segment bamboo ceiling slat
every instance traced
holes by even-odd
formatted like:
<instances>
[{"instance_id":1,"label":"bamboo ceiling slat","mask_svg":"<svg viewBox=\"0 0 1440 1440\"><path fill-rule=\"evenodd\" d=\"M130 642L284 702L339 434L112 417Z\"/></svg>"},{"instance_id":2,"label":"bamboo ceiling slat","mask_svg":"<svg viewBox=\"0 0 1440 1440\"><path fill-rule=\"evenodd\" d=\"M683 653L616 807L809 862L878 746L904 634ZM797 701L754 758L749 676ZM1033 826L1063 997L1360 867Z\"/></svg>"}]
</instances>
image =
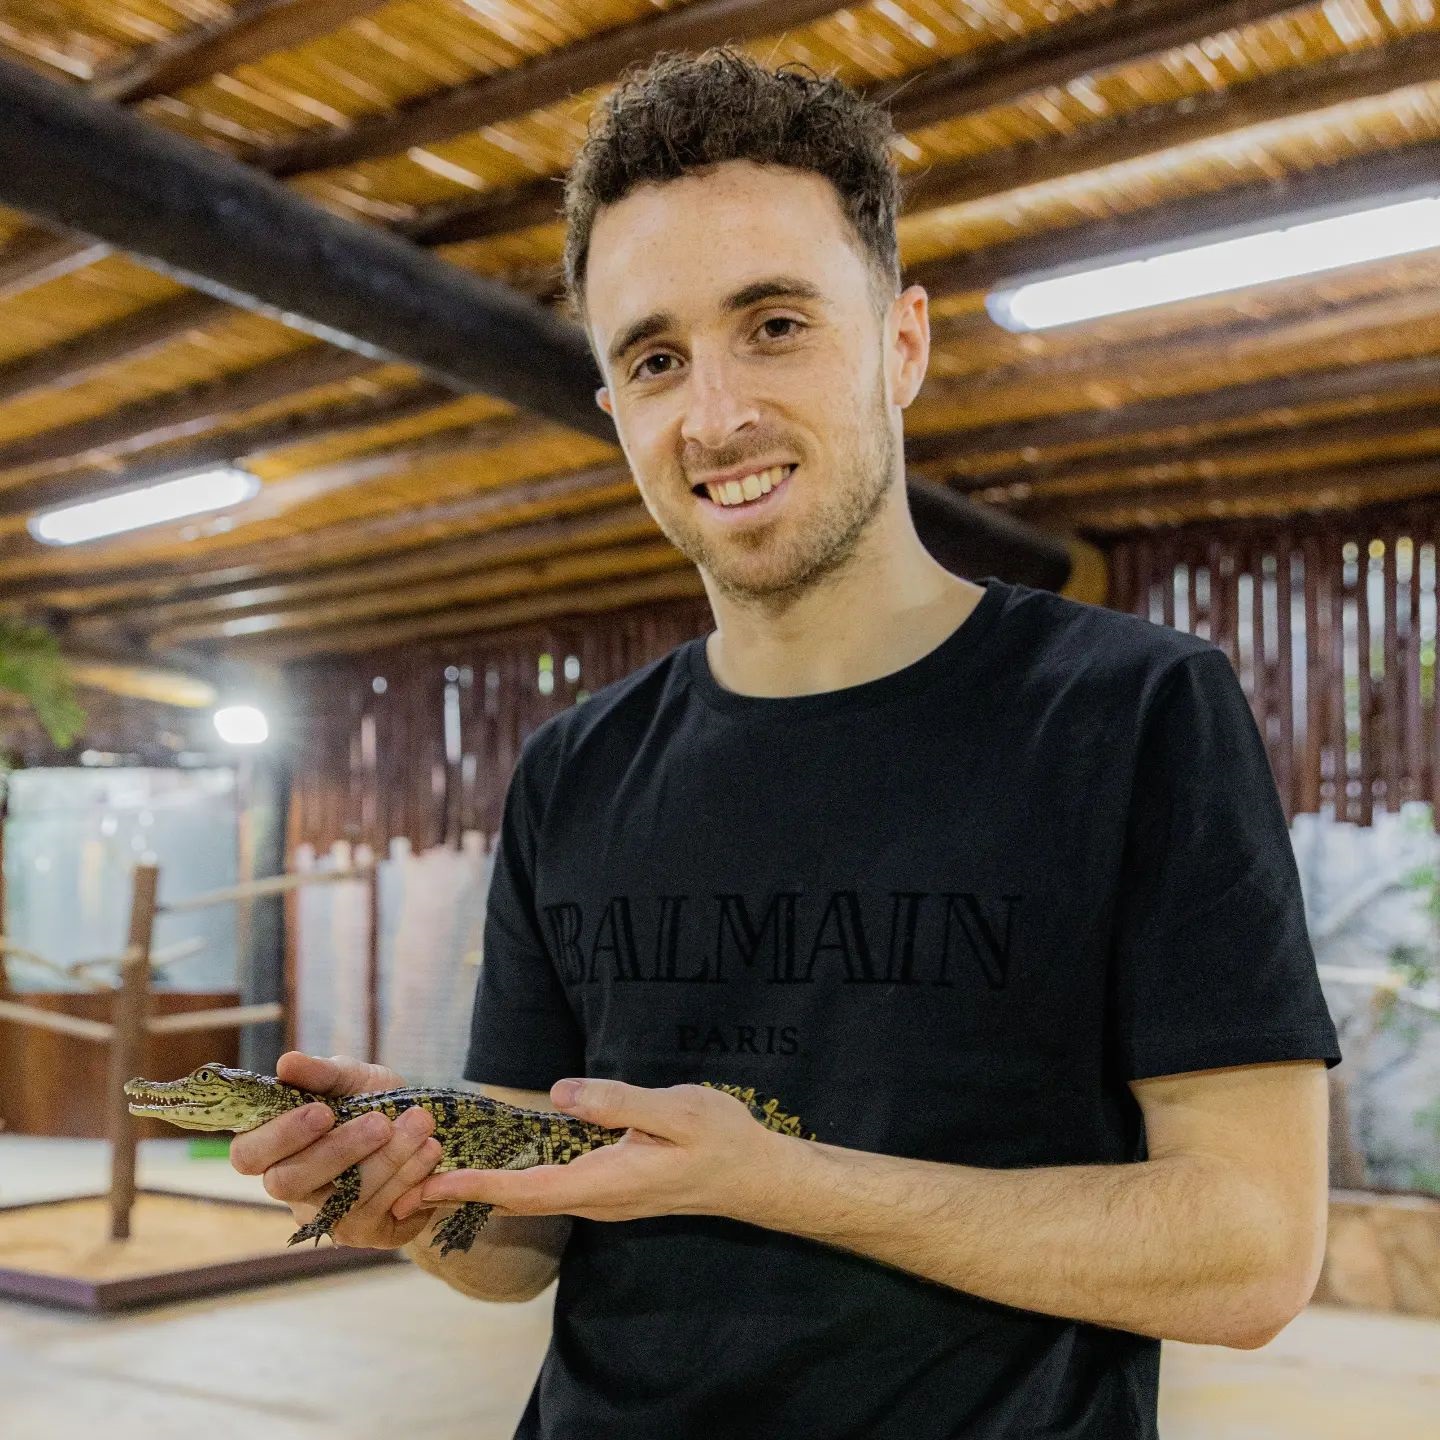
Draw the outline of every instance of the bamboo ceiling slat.
<instances>
[{"instance_id":1,"label":"bamboo ceiling slat","mask_svg":"<svg viewBox=\"0 0 1440 1440\"><path fill-rule=\"evenodd\" d=\"M1286 425L1267 431L1209 439L1198 446L1137 444L1118 451L1055 463L1046 461L1002 469L987 465L985 479L951 476L954 487L972 498L1000 503L1053 493L1065 496L1088 493L1092 484L1101 494L1109 486L1127 487L1181 478L1196 479L1280 473L1293 470L1421 455L1440 448L1440 403Z\"/></svg>"},{"instance_id":2,"label":"bamboo ceiling slat","mask_svg":"<svg viewBox=\"0 0 1440 1440\"><path fill-rule=\"evenodd\" d=\"M399 442L470 423L516 414L515 408L488 396L478 394L460 397L429 409L423 413L332 440L321 440L275 450L249 462L246 467L266 482L302 475L307 470Z\"/></svg>"},{"instance_id":3,"label":"bamboo ceiling slat","mask_svg":"<svg viewBox=\"0 0 1440 1440\"><path fill-rule=\"evenodd\" d=\"M1100 122L1120 120L1138 111L1202 97L1215 97L1261 77L1276 75L1331 58L1376 49L1402 36L1435 29L1435 17L1429 0L1336 0L1226 31L1143 62L1112 67L1066 86L1051 86L1014 104L994 107L958 121L929 126L906 135L901 150L916 167L968 158L985 151L1070 137Z\"/></svg>"},{"instance_id":4,"label":"bamboo ceiling slat","mask_svg":"<svg viewBox=\"0 0 1440 1440\"><path fill-rule=\"evenodd\" d=\"M1124 501L1127 492L1169 484L1177 487L1207 480L1242 480L1246 478L1326 469L1361 468L1372 462L1407 456L1440 455L1440 414L1431 423L1388 435L1312 444L1304 433L1284 436L1285 448L1252 454L1241 452L1216 458L1200 455L1153 465L1125 465L1120 457L1112 466L981 487L966 492L970 499L994 505L1013 505L1019 514L1027 504L1094 494L1107 500Z\"/></svg>"},{"instance_id":5,"label":"bamboo ceiling slat","mask_svg":"<svg viewBox=\"0 0 1440 1440\"><path fill-rule=\"evenodd\" d=\"M983 488L968 492L969 498L1024 514L1027 507L1080 498L1124 504L1131 492L1171 485L1178 491L1205 481L1238 482L1254 477L1296 474L1303 480L1314 470L1360 470L1372 463L1392 459L1440 455L1440 418L1435 425L1365 443L1304 444L1282 454L1212 460L1197 456L1191 463L1119 468Z\"/></svg>"},{"instance_id":6,"label":"bamboo ceiling slat","mask_svg":"<svg viewBox=\"0 0 1440 1440\"><path fill-rule=\"evenodd\" d=\"M344 126L482 76L509 70L590 34L674 6L642 0L588 0L585 5L539 7L501 0L478 9L460 0L399 0L368 19L240 69L239 75L218 77L187 88L180 96L145 101L143 108L182 132L229 149L261 150L312 129Z\"/></svg>"},{"instance_id":7,"label":"bamboo ceiling slat","mask_svg":"<svg viewBox=\"0 0 1440 1440\"><path fill-rule=\"evenodd\" d=\"M378 368L346 380L296 390L287 396L257 405L240 407L211 419L203 428L203 437L214 440L237 431L245 432L287 418L298 422L321 411L333 411L371 399L378 404L416 391L423 383L411 367L395 365ZM125 477L141 467L135 455L121 446L88 449L82 457L0 468L0 495L23 488L32 481L88 471ZM145 446L142 459L144 467L159 467L188 455L198 442L192 434Z\"/></svg>"},{"instance_id":8,"label":"bamboo ceiling slat","mask_svg":"<svg viewBox=\"0 0 1440 1440\"><path fill-rule=\"evenodd\" d=\"M158 0L9 0L0 19L0 45L27 59L76 79L87 80L106 68L124 60L136 50L163 41L199 23L225 15L235 7L210 0L186 0L182 3L164 3Z\"/></svg>"},{"instance_id":9,"label":"bamboo ceiling slat","mask_svg":"<svg viewBox=\"0 0 1440 1440\"><path fill-rule=\"evenodd\" d=\"M1174 200L1275 178L1440 137L1440 85L1419 86L1266 125L1106 167L902 219L898 227L906 265L1010 241L1021 236L1134 213Z\"/></svg>"},{"instance_id":10,"label":"bamboo ceiling slat","mask_svg":"<svg viewBox=\"0 0 1440 1440\"><path fill-rule=\"evenodd\" d=\"M300 611L268 609L252 615L164 625L155 632L165 645L268 636L442 609L451 605L504 600L522 594L532 594L557 586L680 568L688 562L657 530L649 538L572 553L562 548L520 563L497 566L477 574L407 585L392 595L361 594L321 602Z\"/></svg>"},{"instance_id":11,"label":"bamboo ceiling slat","mask_svg":"<svg viewBox=\"0 0 1440 1440\"><path fill-rule=\"evenodd\" d=\"M0 407L0 444L53 429L65 424L108 413L120 407L201 384L316 345L310 337L260 315L237 310L222 323L197 331L189 331L136 364L111 366L101 374L65 389L41 391Z\"/></svg>"},{"instance_id":12,"label":"bamboo ceiling slat","mask_svg":"<svg viewBox=\"0 0 1440 1440\"><path fill-rule=\"evenodd\" d=\"M1043 386L1029 383L1023 371L1017 371L1009 383L992 387L969 384L966 380L927 382L907 412L907 432L916 436L974 425L989 425L1098 409L1114 409L1148 400L1204 392L1214 387L1216 358L1213 348L1198 343L1188 348L1177 346L1160 366L1141 357L1128 365L1124 351L1116 354L1109 365L1088 374L1049 376ZM1418 318L1403 324L1391 319L1371 330L1348 333L1327 347L1317 347L1302 334L1285 346L1263 344L1252 351L1241 342L1226 349L1225 384L1236 385L1280 376L1332 370L1344 366L1420 356L1440 351L1440 305L1417 302Z\"/></svg>"},{"instance_id":13,"label":"bamboo ceiling slat","mask_svg":"<svg viewBox=\"0 0 1440 1440\"><path fill-rule=\"evenodd\" d=\"M1223 494L1190 493L1141 505L1112 505L1066 509L1069 521L1098 536L1136 530L1178 526L1199 520L1228 521L1252 518L1353 511L1365 507L1440 495L1440 465L1432 463L1396 468L1395 479L1378 479L1353 470L1324 476L1316 483L1298 485L1293 478L1283 478Z\"/></svg>"},{"instance_id":14,"label":"bamboo ceiling slat","mask_svg":"<svg viewBox=\"0 0 1440 1440\"><path fill-rule=\"evenodd\" d=\"M74 272L46 282L3 304L4 325L0 327L0 362L61 344L100 326L138 312L161 301L186 293L187 288L123 256L112 255Z\"/></svg>"},{"instance_id":15,"label":"bamboo ceiling slat","mask_svg":"<svg viewBox=\"0 0 1440 1440\"><path fill-rule=\"evenodd\" d=\"M296 571L280 567L208 587L155 586L146 599L142 591L132 595L132 603L117 605L99 591L77 596L74 613L88 619L109 615L127 618L135 613L135 601L143 601L143 623L151 630L175 624L262 614L271 609L302 610L308 601L367 595L383 609L396 588L474 574L502 563L516 563L562 552L577 552L593 546L656 538L661 533L642 503L633 497L624 504L593 509L585 513L499 527L487 534L458 537L428 545L418 545L371 562Z\"/></svg>"},{"instance_id":16,"label":"bamboo ceiling slat","mask_svg":"<svg viewBox=\"0 0 1440 1440\"><path fill-rule=\"evenodd\" d=\"M1245 416L1217 418L1204 423L1174 424L1159 423L1141 432L1145 446L1201 447L1208 442L1255 433L1271 433L1287 426L1299 431L1306 425L1346 417L1384 414L1388 410L1440 402L1440 389L1433 383L1396 387L1386 394L1373 393L1320 403L1280 403L1260 407ZM1011 470L1036 464L1055 465L1104 454L1120 454L1143 443L1141 438L1128 434L1119 440L1112 437L1077 438L1063 443L1016 446L997 446L943 463L949 473L977 478L998 470Z\"/></svg>"}]
</instances>

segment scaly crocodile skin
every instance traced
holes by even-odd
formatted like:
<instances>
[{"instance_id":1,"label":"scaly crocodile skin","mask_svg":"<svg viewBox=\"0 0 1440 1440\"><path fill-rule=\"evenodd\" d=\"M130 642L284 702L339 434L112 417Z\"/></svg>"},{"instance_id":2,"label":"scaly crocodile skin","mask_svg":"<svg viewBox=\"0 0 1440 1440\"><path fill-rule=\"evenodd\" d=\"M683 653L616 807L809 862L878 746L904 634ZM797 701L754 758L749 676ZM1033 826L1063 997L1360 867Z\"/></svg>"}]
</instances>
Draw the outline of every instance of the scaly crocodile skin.
<instances>
[{"instance_id":1,"label":"scaly crocodile skin","mask_svg":"<svg viewBox=\"0 0 1440 1440\"><path fill-rule=\"evenodd\" d=\"M290 1109L318 1101L332 1110L338 1124L376 1110L393 1119L417 1105L430 1113L443 1152L435 1170L476 1169L521 1169L542 1164L564 1164L591 1150L618 1142L626 1131L606 1128L561 1113L526 1110L468 1091L431 1087L410 1087L338 1097L314 1094L264 1075L211 1062L172 1082L133 1079L124 1086L131 1114L152 1116L185 1129L247 1131ZM354 1165L337 1176L333 1192L316 1216L293 1233L288 1243L328 1235L360 1196L360 1168ZM480 1202L464 1202L437 1228L432 1241L445 1257L453 1250L467 1251L487 1221L493 1206ZM781 1112L775 1099L760 1099L752 1088L702 1082L741 1101L762 1124L774 1131L813 1140L796 1117Z\"/></svg>"}]
</instances>

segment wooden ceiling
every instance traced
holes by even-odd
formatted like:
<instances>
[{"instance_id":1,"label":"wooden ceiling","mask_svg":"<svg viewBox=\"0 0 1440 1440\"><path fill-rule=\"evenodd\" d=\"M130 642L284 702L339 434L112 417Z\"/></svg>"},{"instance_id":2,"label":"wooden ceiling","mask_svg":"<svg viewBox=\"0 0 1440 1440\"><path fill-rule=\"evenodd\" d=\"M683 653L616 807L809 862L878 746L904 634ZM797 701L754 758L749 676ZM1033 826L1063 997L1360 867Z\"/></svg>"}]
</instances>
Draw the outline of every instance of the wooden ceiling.
<instances>
[{"instance_id":1,"label":"wooden ceiling","mask_svg":"<svg viewBox=\"0 0 1440 1440\"><path fill-rule=\"evenodd\" d=\"M880 0L848 8L818 0L239 0L10 0L0 11L0 57L278 180L295 195L561 314L559 181L585 137L587 118L624 68L660 52L730 42L771 66L798 60L839 77L892 109L906 200L899 227L904 279L929 291L933 345L927 382L906 416L908 472L1039 529L1093 540L1202 519L1349 508L1440 491L1440 250L1025 336L1000 329L983 308L987 288L1035 270L1440 184L1440 15L1433 0L1328 0L1323 4L1068 0L959 5L950 0ZM564 609L702 594L696 573L647 516L614 442L415 365L374 357L222 298L107 244L0 209L0 605L95 641L272 663L520 621ZM260 496L234 513L56 550L30 538L26 518L46 505L221 461L241 462L264 482Z\"/></svg>"}]
</instances>

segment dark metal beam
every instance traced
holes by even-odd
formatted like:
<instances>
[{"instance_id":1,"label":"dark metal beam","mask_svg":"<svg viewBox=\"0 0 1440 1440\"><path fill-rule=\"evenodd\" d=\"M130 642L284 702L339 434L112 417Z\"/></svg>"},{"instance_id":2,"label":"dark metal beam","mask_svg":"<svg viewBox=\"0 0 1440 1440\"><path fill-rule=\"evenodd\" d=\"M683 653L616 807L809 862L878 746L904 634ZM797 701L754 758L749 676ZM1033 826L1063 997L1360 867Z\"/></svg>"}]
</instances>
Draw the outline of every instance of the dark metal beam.
<instances>
[{"instance_id":1,"label":"dark metal beam","mask_svg":"<svg viewBox=\"0 0 1440 1440\"><path fill-rule=\"evenodd\" d=\"M408 362L461 391L480 390L596 438L615 441L614 425L593 401L600 382L582 330L498 283L464 272L396 236L334 215L252 168L65 87L11 61L0 59L0 201L40 218L111 242L207 294L285 322L371 359Z\"/></svg>"}]
</instances>

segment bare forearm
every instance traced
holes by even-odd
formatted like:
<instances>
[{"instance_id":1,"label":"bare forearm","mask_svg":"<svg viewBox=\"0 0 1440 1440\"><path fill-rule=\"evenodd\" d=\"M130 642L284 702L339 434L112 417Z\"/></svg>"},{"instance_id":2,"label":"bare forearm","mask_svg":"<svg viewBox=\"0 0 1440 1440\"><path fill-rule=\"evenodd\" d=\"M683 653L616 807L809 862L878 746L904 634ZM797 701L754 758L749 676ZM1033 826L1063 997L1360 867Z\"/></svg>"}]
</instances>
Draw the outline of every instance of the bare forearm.
<instances>
[{"instance_id":1,"label":"bare forearm","mask_svg":"<svg viewBox=\"0 0 1440 1440\"><path fill-rule=\"evenodd\" d=\"M752 1198L738 1218L844 1248L951 1287L1003 1304L1161 1338L1244 1347L1261 1343L1284 1321L1273 1238L1277 1231L1264 1194L1230 1170L1192 1156L1129 1164L985 1169L897 1158L776 1136L779 1181Z\"/></svg>"},{"instance_id":2,"label":"bare forearm","mask_svg":"<svg viewBox=\"0 0 1440 1440\"><path fill-rule=\"evenodd\" d=\"M453 1252L443 1260L430 1242L435 1227L451 1210L446 1206L417 1238L404 1247L404 1253L422 1269L470 1298L491 1301L522 1301L535 1297L554 1278L571 1224L570 1217L563 1215L529 1216L493 1216L466 1252Z\"/></svg>"}]
</instances>

